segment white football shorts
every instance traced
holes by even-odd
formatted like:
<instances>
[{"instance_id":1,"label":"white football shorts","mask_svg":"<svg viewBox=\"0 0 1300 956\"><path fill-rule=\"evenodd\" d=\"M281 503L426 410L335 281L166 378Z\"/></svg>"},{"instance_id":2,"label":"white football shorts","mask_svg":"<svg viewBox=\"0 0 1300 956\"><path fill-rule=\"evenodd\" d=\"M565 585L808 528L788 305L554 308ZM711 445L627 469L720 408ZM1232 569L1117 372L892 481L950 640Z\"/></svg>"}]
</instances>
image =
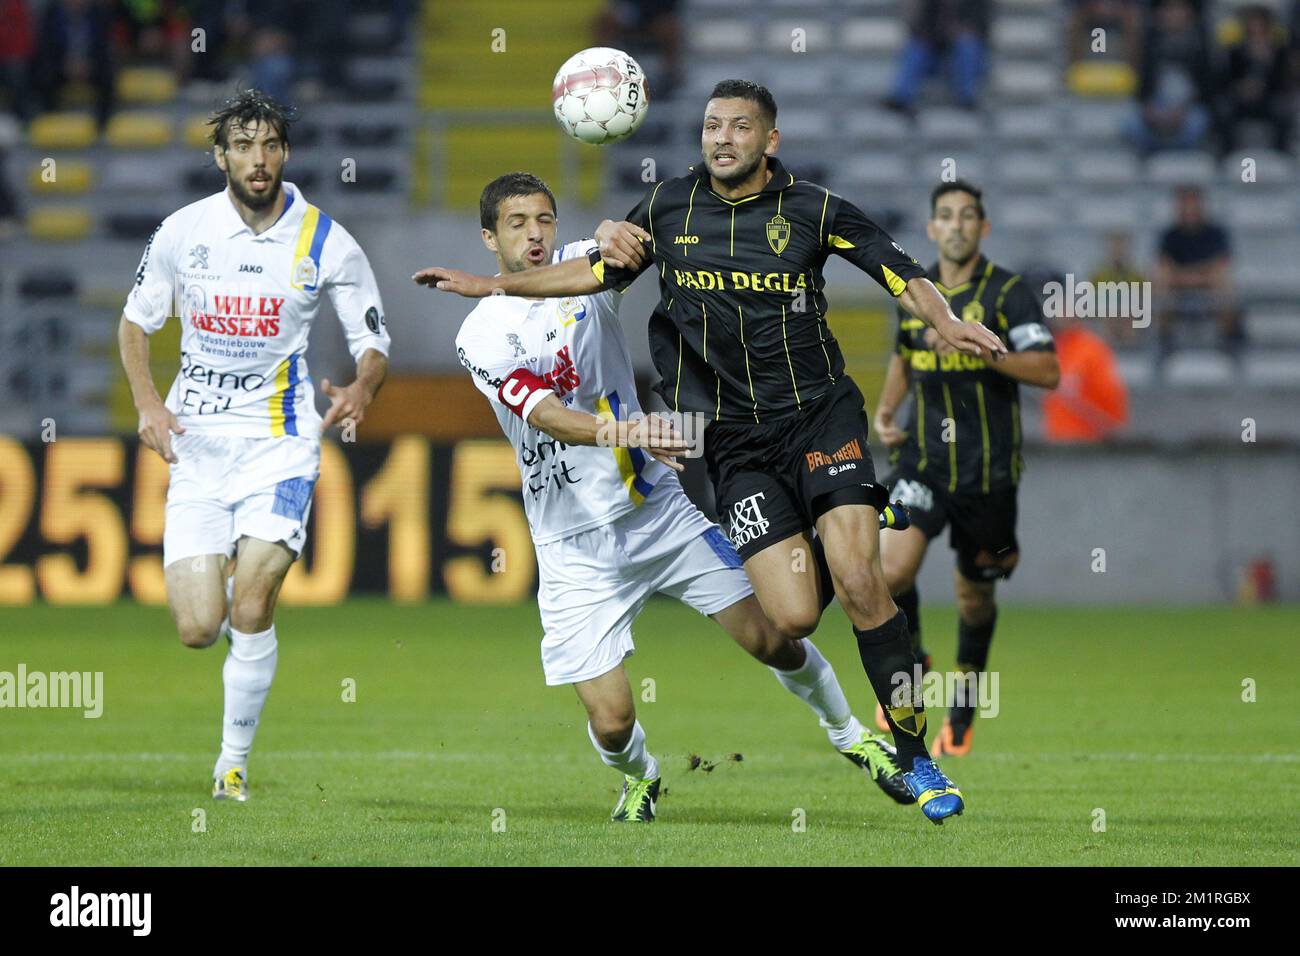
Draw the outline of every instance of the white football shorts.
<instances>
[{"instance_id":1,"label":"white football shorts","mask_svg":"<svg viewBox=\"0 0 1300 956\"><path fill-rule=\"evenodd\" d=\"M607 524L537 547L540 582L538 600L544 634L540 652L547 685L582 682L609 672L633 652L632 623L653 593L672 595L706 616L716 613L754 593L739 557L724 533L690 502L674 475L663 477L641 506Z\"/></svg>"},{"instance_id":2,"label":"white football shorts","mask_svg":"<svg viewBox=\"0 0 1300 956\"><path fill-rule=\"evenodd\" d=\"M179 461L171 465L165 516L163 555L164 566L189 558L213 553L233 557L238 540L244 536L285 544L299 557L306 542L306 528L320 465L320 441L297 436L256 437L211 436L182 434L172 436L172 447Z\"/></svg>"}]
</instances>

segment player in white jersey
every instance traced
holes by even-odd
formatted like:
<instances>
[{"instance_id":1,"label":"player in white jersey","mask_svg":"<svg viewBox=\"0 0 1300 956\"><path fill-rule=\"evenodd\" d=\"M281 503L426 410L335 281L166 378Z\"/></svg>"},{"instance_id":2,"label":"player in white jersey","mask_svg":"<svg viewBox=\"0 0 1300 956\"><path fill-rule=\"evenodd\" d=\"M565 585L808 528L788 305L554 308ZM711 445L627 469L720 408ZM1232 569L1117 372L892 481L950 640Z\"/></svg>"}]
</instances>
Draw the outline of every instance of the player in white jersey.
<instances>
[{"instance_id":1,"label":"player in white jersey","mask_svg":"<svg viewBox=\"0 0 1300 956\"><path fill-rule=\"evenodd\" d=\"M281 177L289 151L290 113L261 92L250 90L236 96L212 117L214 159L227 178L226 190L185 207L165 219L148 242L119 326L120 352L140 417L140 439L170 463L163 552L168 601L183 645L206 648L227 632L231 646L223 668L224 706L221 751L213 771L215 798L246 800L248 756L275 670L278 651L273 611L285 575L302 550L320 458L320 433L335 422L359 422L386 375L389 344L380 296L367 258L352 236ZM324 294L330 296L357 364L356 381L344 387L320 383L332 403L323 420L317 412L305 357L310 331ZM181 369L163 403L148 372L149 337L173 314L182 322Z\"/></svg>"},{"instance_id":2,"label":"player in white jersey","mask_svg":"<svg viewBox=\"0 0 1300 956\"><path fill-rule=\"evenodd\" d=\"M814 709L834 746L899 802L913 802L886 739L866 730L854 716L830 665L809 639L789 641L766 618L730 541L686 497L675 474L682 466L673 458L688 448L665 419L641 415L630 360L617 316L619 292L607 291L587 296L535 300L503 296L486 297L465 320L456 340L459 359L491 404L506 436L515 447L540 574L539 606L544 633L540 652L547 684L573 684L587 711L589 736L602 761L624 774L624 790L612 818L621 821L653 821L661 774L637 718L622 659L633 652L631 625L651 594L670 594L717 621L747 652L769 666L784 686ZM480 207L483 240L503 271L515 272L590 253L595 242L571 243L556 252L556 201L544 183L527 173L515 173L495 179L484 191Z\"/></svg>"}]
</instances>

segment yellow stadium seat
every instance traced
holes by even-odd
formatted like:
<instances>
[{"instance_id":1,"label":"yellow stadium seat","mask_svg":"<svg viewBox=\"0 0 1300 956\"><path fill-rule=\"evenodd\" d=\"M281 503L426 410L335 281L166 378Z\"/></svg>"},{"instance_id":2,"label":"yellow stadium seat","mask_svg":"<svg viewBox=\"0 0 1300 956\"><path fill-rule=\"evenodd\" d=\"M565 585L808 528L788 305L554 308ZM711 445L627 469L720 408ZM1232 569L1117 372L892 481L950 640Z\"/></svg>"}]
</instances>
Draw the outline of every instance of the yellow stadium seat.
<instances>
[{"instance_id":1,"label":"yellow stadium seat","mask_svg":"<svg viewBox=\"0 0 1300 956\"><path fill-rule=\"evenodd\" d=\"M79 160L50 158L33 167L29 179L29 185L32 191L41 194L72 194L83 193L90 189L93 181L92 168L90 164Z\"/></svg>"},{"instance_id":2,"label":"yellow stadium seat","mask_svg":"<svg viewBox=\"0 0 1300 956\"><path fill-rule=\"evenodd\" d=\"M97 135L95 120L90 114L58 112L44 114L31 121L29 132L30 145L35 149L59 150L64 149L85 149L94 145Z\"/></svg>"},{"instance_id":3,"label":"yellow stadium seat","mask_svg":"<svg viewBox=\"0 0 1300 956\"><path fill-rule=\"evenodd\" d=\"M82 240L89 236L92 230L93 220L90 211L82 207L49 206L33 208L29 213L27 219L27 230L30 237L35 240L57 242L70 242Z\"/></svg>"},{"instance_id":4,"label":"yellow stadium seat","mask_svg":"<svg viewBox=\"0 0 1300 956\"><path fill-rule=\"evenodd\" d=\"M1067 87L1078 96L1098 98L1119 98L1132 96L1136 92L1137 84L1137 76L1129 64L1117 62L1095 62L1081 61L1070 65L1067 74Z\"/></svg>"},{"instance_id":5,"label":"yellow stadium seat","mask_svg":"<svg viewBox=\"0 0 1300 956\"><path fill-rule=\"evenodd\" d=\"M165 147L172 142L172 130L170 121L163 114L148 112L125 112L114 115L110 120L106 132L106 139L111 146L118 149L151 149Z\"/></svg>"},{"instance_id":6,"label":"yellow stadium seat","mask_svg":"<svg viewBox=\"0 0 1300 956\"><path fill-rule=\"evenodd\" d=\"M207 149L211 144L211 135L212 129L208 124L208 117L204 115L198 115L186 120L181 139L185 146L194 149Z\"/></svg>"},{"instance_id":7,"label":"yellow stadium seat","mask_svg":"<svg viewBox=\"0 0 1300 956\"><path fill-rule=\"evenodd\" d=\"M166 69L136 67L122 70L117 79L117 96L125 104L160 104L170 102L176 98L177 86L175 77L171 71Z\"/></svg>"}]
</instances>

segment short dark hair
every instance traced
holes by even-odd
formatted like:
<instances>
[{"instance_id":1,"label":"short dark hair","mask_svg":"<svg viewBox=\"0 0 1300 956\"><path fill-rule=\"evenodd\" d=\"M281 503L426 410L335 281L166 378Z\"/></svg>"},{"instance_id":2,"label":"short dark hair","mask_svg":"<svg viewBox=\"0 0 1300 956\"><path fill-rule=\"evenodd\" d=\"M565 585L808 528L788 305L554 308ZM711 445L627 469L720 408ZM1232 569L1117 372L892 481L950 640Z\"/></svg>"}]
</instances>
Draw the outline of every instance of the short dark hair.
<instances>
[{"instance_id":1,"label":"short dark hair","mask_svg":"<svg viewBox=\"0 0 1300 956\"><path fill-rule=\"evenodd\" d=\"M543 194L549 199L553 214L557 212L556 202L553 194L545 182L531 174L523 172L514 172L497 177L484 188L480 200L480 220L482 228L495 232L500 204L507 198L533 195L539 193Z\"/></svg>"},{"instance_id":2,"label":"short dark hair","mask_svg":"<svg viewBox=\"0 0 1300 956\"><path fill-rule=\"evenodd\" d=\"M766 87L748 80L728 79L717 83L710 94L710 99L721 98L739 98L749 100L757 104L761 115L769 127L776 128L777 104L772 94Z\"/></svg>"},{"instance_id":3,"label":"short dark hair","mask_svg":"<svg viewBox=\"0 0 1300 956\"><path fill-rule=\"evenodd\" d=\"M211 143L224 150L228 148L230 130L235 127L246 127L262 122L272 126L284 146L289 146L289 127L297 118L297 111L292 107L281 104L268 94L260 90L250 88L242 91L229 98L208 120L208 125L212 127Z\"/></svg>"},{"instance_id":4,"label":"short dark hair","mask_svg":"<svg viewBox=\"0 0 1300 956\"><path fill-rule=\"evenodd\" d=\"M936 211L938 199L949 193L956 192L965 192L974 198L977 211L981 219L985 219L985 211L982 198L982 189L967 180L958 179L950 182L942 182L933 188L930 196L931 212L932 219Z\"/></svg>"}]
</instances>

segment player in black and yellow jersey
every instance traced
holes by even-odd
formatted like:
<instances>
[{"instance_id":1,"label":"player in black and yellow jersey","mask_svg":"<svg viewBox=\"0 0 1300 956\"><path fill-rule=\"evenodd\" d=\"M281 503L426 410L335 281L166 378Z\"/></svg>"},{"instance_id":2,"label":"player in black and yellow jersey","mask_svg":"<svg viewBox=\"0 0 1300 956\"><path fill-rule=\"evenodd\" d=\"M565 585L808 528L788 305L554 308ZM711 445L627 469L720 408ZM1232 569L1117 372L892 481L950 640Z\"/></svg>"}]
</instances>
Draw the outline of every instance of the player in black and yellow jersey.
<instances>
[{"instance_id":1,"label":"player in black and yellow jersey","mask_svg":"<svg viewBox=\"0 0 1300 956\"><path fill-rule=\"evenodd\" d=\"M705 434L705 455L721 515L767 616L792 640L814 631L832 586L853 623L860 655L878 700L885 704L904 777L926 816L937 822L964 809L960 793L932 762L925 745L925 713L911 676L915 660L906 620L891 600L879 560L878 515L889 499L876 479L868 449L864 398L844 370L843 358L828 323L822 268L830 255L839 255L862 269L955 349L983 360L1005 352L1003 341L983 326L958 321L916 261L853 205L821 185L799 180L774 157L780 142L772 94L755 83L733 80L718 84L706 106L702 132L702 160L684 176L655 184L623 223L603 222L595 234L601 246L589 262L573 261L491 279L437 267L417 273L415 280L470 297L503 293L539 297L588 294L600 288L625 288L643 271L656 266L662 296L650 322L651 353L663 381L656 387L672 410L704 414L715 421ZM828 584L807 572L814 528L824 550Z\"/></svg>"},{"instance_id":2,"label":"player in black and yellow jersey","mask_svg":"<svg viewBox=\"0 0 1300 956\"><path fill-rule=\"evenodd\" d=\"M927 235L938 246L939 258L928 274L956 314L997 334L1010 352L995 364L956 351L915 318L899 310L896 347L873 421L879 438L892 448L888 488L908 507L911 527L882 541L882 564L893 598L906 613L918 657L929 667L922 645L916 577L930 541L950 525L950 544L956 552L956 593L959 615L957 654L958 688L967 695L952 706L934 744L935 753L963 755L970 751L978 675L985 670L996 619L995 582L1010 575L1019 557L1016 535L1016 491L1022 470L1019 383L1055 389L1060 375L1052 338L1044 324L1040 303L1019 275L988 261L979 250L990 230L979 188L961 180L941 184L932 191ZM911 422L905 430L896 419L900 404L910 396L913 403Z\"/></svg>"}]
</instances>

